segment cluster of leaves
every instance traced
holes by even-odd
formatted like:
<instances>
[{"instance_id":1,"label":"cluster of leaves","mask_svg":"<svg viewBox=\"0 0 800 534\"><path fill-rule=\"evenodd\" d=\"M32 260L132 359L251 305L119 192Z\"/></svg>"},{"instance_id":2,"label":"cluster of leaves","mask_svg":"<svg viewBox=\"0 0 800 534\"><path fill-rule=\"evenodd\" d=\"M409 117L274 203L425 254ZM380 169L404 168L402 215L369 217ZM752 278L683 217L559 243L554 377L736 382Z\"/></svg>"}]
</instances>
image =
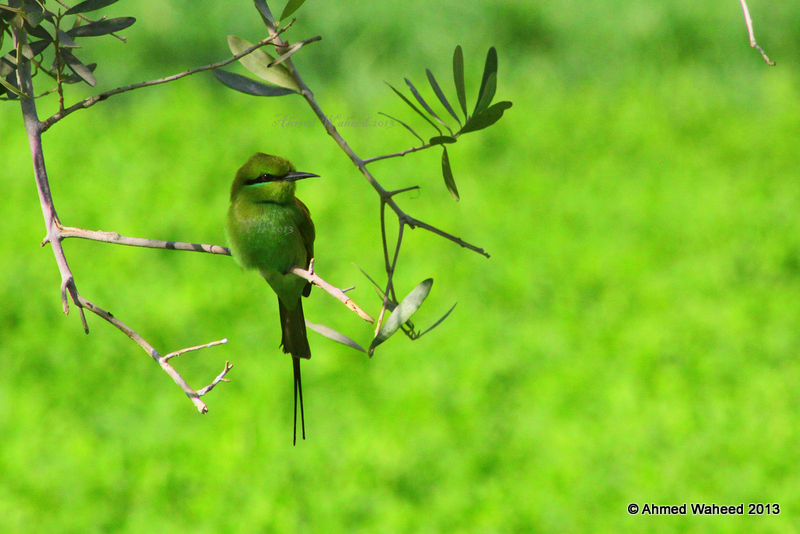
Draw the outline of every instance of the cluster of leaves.
<instances>
[{"instance_id":1,"label":"cluster of leaves","mask_svg":"<svg viewBox=\"0 0 800 534\"><path fill-rule=\"evenodd\" d=\"M76 57L75 51L80 48L75 39L112 34L129 27L136 21L133 17L90 19L83 14L112 5L119 0L87 0L67 9L54 13L46 9L44 0L10 0L8 4L0 4L0 51L6 37L11 35L12 28L25 32L28 36L28 43L0 57L0 95L7 94L12 99L22 95L17 83L17 53L22 54L36 66L35 75L42 72L61 84L86 83L93 87L96 83L93 73L97 63L86 64ZM53 52L51 67L44 67L44 55L52 46ZM63 19L75 17L70 25Z\"/></svg>"},{"instance_id":2,"label":"cluster of leaves","mask_svg":"<svg viewBox=\"0 0 800 534\"><path fill-rule=\"evenodd\" d=\"M276 58L260 48L239 60L246 69L269 84L244 76L219 69L213 71L219 81L230 88L252 96L281 96L291 94L299 94L299 88L288 69L282 63L302 48L316 38L296 43L279 50L280 56ZM300 8L305 0L289 0L277 21L273 16L265 0L255 0L255 5L267 28L272 32L277 32L282 22L286 20ZM237 55L254 45L239 37L231 35L228 39L228 44L232 54Z\"/></svg>"},{"instance_id":3,"label":"cluster of leaves","mask_svg":"<svg viewBox=\"0 0 800 534\"><path fill-rule=\"evenodd\" d=\"M462 49L460 45L455 48L453 59L453 74L457 97L464 119L463 123L445 95L430 69L426 69L427 78L436 96L447 112L455 119L459 126L457 131L446 124L428 104L417 89L408 78L404 78L414 98L427 114L423 113L415 104L392 85L387 83L392 90L421 117L439 133L433 138L428 141L427 146L441 145L443 149L442 162L442 171L446 187L457 201L459 196L452 172L446 145L455 143L461 135L485 129L497 122L512 105L511 101L503 101L493 104L497 83L498 59L496 49L492 46L488 52L476 104L471 114L468 113L464 75L464 62ZM406 123L383 113L382 114L398 122L420 140L425 147L425 141ZM450 133L446 136L436 123L444 127Z\"/></svg>"},{"instance_id":4,"label":"cluster of leaves","mask_svg":"<svg viewBox=\"0 0 800 534\"><path fill-rule=\"evenodd\" d=\"M446 186L455 199L459 199L450 164L446 145L455 143L461 135L485 129L499 120L512 103L507 101L492 104L496 92L498 61L496 49L492 46L488 52L476 103L472 113L468 113L464 75L464 62L462 48L457 45L453 59L453 74L456 93L463 120L448 100L430 69L426 69L427 78L438 100L458 124L457 131L446 124L428 104L410 80L405 80L413 96L425 113L394 87L390 86L397 95L439 133L427 142L406 123L388 115L384 115L401 124L423 143L416 150L442 145L442 170ZM247 70L263 81L218 69L213 72L220 82L232 89L253 96L280 96L299 93L299 88L292 74L283 62L302 47L317 38L299 42L289 46L277 46L277 58L260 48L239 60ZM310 328L327 337L358 350L372 355L376 347L400 330L412 339L417 339L437 326L450 314L455 306L425 331L417 331L410 318L420 307L430 292L433 280L429 279L422 282L401 301L386 297L378 284L364 273L376 288L391 315L380 327L367 350L348 337L325 326L307 323ZM279 19L274 18L264 0L253 0L271 36L275 34L283 21L300 7L304 0L289 0ZM233 54L237 56L254 45L237 36L228 36L228 45Z\"/></svg>"}]
</instances>

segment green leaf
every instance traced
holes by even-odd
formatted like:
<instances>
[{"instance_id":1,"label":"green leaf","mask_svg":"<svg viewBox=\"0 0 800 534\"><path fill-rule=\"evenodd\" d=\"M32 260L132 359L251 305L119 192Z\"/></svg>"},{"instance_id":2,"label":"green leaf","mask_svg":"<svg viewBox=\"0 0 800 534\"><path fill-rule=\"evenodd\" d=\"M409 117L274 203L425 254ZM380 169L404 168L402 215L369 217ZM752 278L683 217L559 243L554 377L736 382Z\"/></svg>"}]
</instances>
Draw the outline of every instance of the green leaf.
<instances>
[{"instance_id":1,"label":"green leaf","mask_svg":"<svg viewBox=\"0 0 800 534\"><path fill-rule=\"evenodd\" d=\"M45 9L40 3L30 0L23 0L23 4L21 10L22 16L33 28L39 25L41 21L45 19L49 13Z\"/></svg>"},{"instance_id":2,"label":"green leaf","mask_svg":"<svg viewBox=\"0 0 800 534\"><path fill-rule=\"evenodd\" d=\"M421 337L426 334L432 330L444 321L450 314L453 311L457 304L457 301L445 314L430 327L424 331L425 332L420 333L418 337Z\"/></svg>"},{"instance_id":3,"label":"green leaf","mask_svg":"<svg viewBox=\"0 0 800 534\"><path fill-rule=\"evenodd\" d=\"M464 67L463 52L461 47L459 44L455 50L453 60L454 81L457 93L458 99L466 120L468 119L466 101L466 97L464 77Z\"/></svg>"},{"instance_id":4,"label":"green leaf","mask_svg":"<svg viewBox=\"0 0 800 534\"><path fill-rule=\"evenodd\" d=\"M270 25L274 26L274 18L265 0L254 0L255 5L264 21L268 26Z\"/></svg>"},{"instance_id":5,"label":"green leaf","mask_svg":"<svg viewBox=\"0 0 800 534\"><path fill-rule=\"evenodd\" d=\"M300 91L288 70L284 65L269 66L275 59L270 55L260 48L248 55L243 57L239 60L244 66L248 70L260 78L279 86L290 89L295 92ZM247 41L239 37L231 35L228 39L229 48L234 55L241 53L253 45Z\"/></svg>"},{"instance_id":6,"label":"green leaf","mask_svg":"<svg viewBox=\"0 0 800 534\"><path fill-rule=\"evenodd\" d=\"M67 49L61 49L60 52L62 57L69 68L75 75L79 77L89 85L94 86L96 85L96 81L90 69L79 60Z\"/></svg>"},{"instance_id":7,"label":"green leaf","mask_svg":"<svg viewBox=\"0 0 800 534\"><path fill-rule=\"evenodd\" d=\"M416 99L425 110L441 124L446 128L452 133L449 129L438 116L430 107L423 98L408 78L404 78L412 93ZM441 135L441 129L440 131L437 126L437 130Z\"/></svg>"},{"instance_id":8,"label":"green leaf","mask_svg":"<svg viewBox=\"0 0 800 534\"><path fill-rule=\"evenodd\" d=\"M58 30L59 42L60 46L66 48L80 48L80 46L75 43L67 34L67 33L60 29Z\"/></svg>"},{"instance_id":9,"label":"green leaf","mask_svg":"<svg viewBox=\"0 0 800 534\"><path fill-rule=\"evenodd\" d=\"M307 327L328 338L359 351L366 353L366 350L353 340L350 338L324 325L311 323L307 319L305 323Z\"/></svg>"},{"instance_id":10,"label":"green leaf","mask_svg":"<svg viewBox=\"0 0 800 534\"><path fill-rule=\"evenodd\" d=\"M108 34L123 30L133 25L137 20L133 17L121 17L116 18L101 20L73 28L66 32L71 38L80 37L84 37L99 36Z\"/></svg>"},{"instance_id":11,"label":"green leaf","mask_svg":"<svg viewBox=\"0 0 800 534\"><path fill-rule=\"evenodd\" d=\"M52 41L53 39L49 32L41 24L35 27L26 24L26 30L28 34L37 38L45 40Z\"/></svg>"},{"instance_id":12,"label":"green leaf","mask_svg":"<svg viewBox=\"0 0 800 534\"><path fill-rule=\"evenodd\" d=\"M426 68L426 72L429 82L437 97L445 108L451 115L452 117L456 119L460 127L461 123L459 118L451 106L440 87L434 76L430 70Z\"/></svg>"},{"instance_id":13,"label":"green leaf","mask_svg":"<svg viewBox=\"0 0 800 534\"><path fill-rule=\"evenodd\" d=\"M472 117L470 119L461 130L458 134L462 134L480 130L492 125L502 117L504 111L512 107L512 103L507 101L502 101L491 106L479 114Z\"/></svg>"},{"instance_id":14,"label":"green leaf","mask_svg":"<svg viewBox=\"0 0 800 534\"><path fill-rule=\"evenodd\" d=\"M384 82L407 104L418 114L432 126L441 134L441 130L429 119L409 100L401 93L390 84L388 82Z\"/></svg>"},{"instance_id":15,"label":"green leaf","mask_svg":"<svg viewBox=\"0 0 800 534\"><path fill-rule=\"evenodd\" d=\"M306 0L289 0L284 9L281 15L279 20L282 21L289 17L301 7Z\"/></svg>"},{"instance_id":16,"label":"green leaf","mask_svg":"<svg viewBox=\"0 0 800 534\"><path fill-rule=\"evenodd\" d=\"M295 91L285 88L265 84L247 77L237 74L221 70L214 70L214 75L225 85L233 89L249 95L260 96L281 96L295 93Z\"/></svg>"},{"instance_id":17,"label":"green leaf","mask_svg":"<svg viewBox=\"0 0 800 534\"><path fill-rule=\"evenodd\" d=\"M38 41L34 41L30 43L29 48L31 54L32 54L31 58L36 56L40 54L52 44L52 40L40 40Z\"/></svg>"},{"instance_id":18,"label":"green leaf","mask_svg":"<svg viewBox=\"0 0 800 534\"><path fill-rule=\"evenodd\" d=\"M384 323L376 336L370 345L368 355L372 355L376 347L385 341L395 333L403 325L408 322L411 317L420 307L430 292L433 281L434 279L430 278L423 281L408 294L400 303L390 316Z\"/></svg>"},{"instance_id":19,"label":"green leaf","mask_svg":"<svg viewBox=\"0 0 800 534\"><path fill-rule=\"evenodd\" d=\"M379 285L362 269L356 264L352 263L355 267L359 269L361 272L373 285L382 294L383 292ZM382 295L381 298L383 298Z\"/></svg>"},{"instance_id":20,"label":"green leaf","mask_svg":"<svg viewBox=\"0 0 800 534\"><path fill-rule=\"evenodd\" d=\"M73 84L83 82L83 79L73 74L65 75L62 77L62 81L67 84ZM91 63L85 66L90 70L93 74L97 67L97 63Z\"/></svg>"},{"instance_id":21,"label":"green leaf","mask_svg":"<svg viewBox=\"0 0 800 534\"><path fill-rule=\"evenodd\" d=\"M382 112L379 112L379 114L383 115L399 123L403 126L411 133L420 140L420 142L424 144L424 142L423 138L418 135L411 127L402 121Z\"/></svg>"},{"instance_id":22,"label":"green leaf","mask_svg":"<svg viewBox=\"0 0 800 534\"><path fill-rule=\"evenodd\" d=\"M116 3L119 0L86 0L67 10L64 14L69 15L91 12Z\"/></svg>"},{"instance_id":23,"label":"green leaf","mask_svg":"<svg viewBox=\"0 0 800 534\"><path fill-rule=\"evenodd\" d=\"M482 98L477 103L474 111L473 116L477 115L488 108L495 94L496 88L496 74L492 73L489 77L485 86Z\"/></svg>"},{"instance_id":24,"label":"green leaf","mask_svg":"<svg viewBox=\"0 0 800 534\"><path fill-rule=\"evenodd\" d=\"M9 75L15 72L17 68L15 64L5 56L0 59L0 77L4 77Z\"/></svg>"},{"instance_id":25,"label":"green leaf","mask_svg":"<svg viewBox=\"0 0 800 534\"><path fill-rule=\"evenodd\" d=\"M2 85L4 89L3 93L7 91L10 93L9 98L13 99L23 96L22 91L18 89L14 83L7 78L12 78L13 74L5 78L0 77L0 85Z\"/></svg>"},{"instance_id":26,"label":"green leaf","mask_svg":"<svg viewBox=\"0 0 800 534\"><path fill-rule=\"evenodd\" d=\"M446 187L456 201L459 201L459 195L453 176L446 147L443 146L442 165L442 171Z\"/></svg>"},{"instance_id":27,"label":"green leaf","mask_svg":"<svg viewBox=\"0 0 800 534\"><path fill-rule=\"evenodd\" d=\"M496 85L496 76L498 68L498 61L496 48L491 46L487 54L482 80L479 91L475 109L472 115L475 115L487 108L489 104L494 96ZM488 97L485 107L479 109L483 102ZM490 79L494 77L493 83L490 84Z\"/></svg>"},{"instance_id":28,"label":"green leaf","mask_svg":"<svg viewBox=\"0 0 800 534\"><path fill-rule=\"evenodd\" d=\"M454 137L448 136L437 136L429 139L429 144L433 146L434 145L452 144L457 141Z\"/></svg>"}]
</instances>

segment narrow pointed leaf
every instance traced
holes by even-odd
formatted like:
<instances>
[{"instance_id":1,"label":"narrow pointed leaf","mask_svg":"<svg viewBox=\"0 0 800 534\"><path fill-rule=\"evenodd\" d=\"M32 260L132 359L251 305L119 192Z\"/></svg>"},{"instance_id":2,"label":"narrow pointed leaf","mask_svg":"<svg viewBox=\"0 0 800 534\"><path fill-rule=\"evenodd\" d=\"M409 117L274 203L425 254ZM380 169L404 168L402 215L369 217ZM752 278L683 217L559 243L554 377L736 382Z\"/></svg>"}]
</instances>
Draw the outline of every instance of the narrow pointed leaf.
<instances>
[{"instance_id":1,"label":"narrow pointed leaf","mask_svg":"<svg viewBox=\"0 0 800 534\"><path fill-rule=\"evenodd\" d=\"M284 65L277 65L274 67L268 67L275 59L262 49L258 49L248 55L243 57L239 60L244 66L248 70L260 78L279 86L296 91L300 90ZM249 48L253 45L247 41L236 36L230 35L228 39L229 48L234 55L238 54Z\"/></svg>"},{"instance_id":2,"label":"narrow pointed leaf","mask_svg":"<svg viewBox=\"0 0 800 534\"><path fill-rule=\"evenodd\" d=\"M376 283L370 275L356 264L352 263L355 267L359 269L364 276L374 285L377 290L381 291L381 290L380 286Z\"/></svg>"},{"instance_id":3,"label":"narrow pointed leaf","mask_svg":"<svg viewBox=\"0 0 800 534\"><path fill-rule=\"evenodd\" d=\"M36 55L29 44L25 44L25 45L20 46L21 55L30 60L32 60Z\"/></svg>"},{"instance_id":4,"label":"narrow pointed leaf","mask_svg":"<svg viewBox=\"0 0 800 534\"><path fill-rule=\"evenodd\" d=\"M99 36L108 34L123 30L133 25L137 20L133 17L121 17L116 18L101 20L73 28L66 32L71 38L80 37L84 37Z\"/></svg>"},{"instance_id":5,"label":"narrow pointed leaf","mask_svg":"<svg viewBox=\"0 0 800 534\"><path fill-rule=\"evenodd\" d=\"M451 106L440 87L434 76L430 70L426 68L426 72L429 82L437 97L445 108L450 114L459 124L461 127L461 122L459 118Z\"/></svg>"},{"instance_id":6,"label":"narrow pointed leaf","mask_svg":"<svg viewBox=\"0 0 800 534\"><path fill-rule=\"evenodd\" d=\"M8 56L3 56L5 57L0 58L0 77L4 77L7 76L15 71L17 67L13 62L8 59Z\"/></svg>"},{"instance_id":7,"label":"narrow pointed leaf","mask_svg":"<svg viewBox=\"0 0 800 534\"><path fill-rule=\"evenodd\" d=\"M0 84L10 93L19 97L23 96L23 93L12 83L5 78L0 77ZM14 97L9 97L12 98Z\"/></svg>"},{"instance_id":8,"label":"narrow pointed leaf","mask_svg":"<svg viewBox=\"0 0 800 534\"><path fill-rule=\"evenodd\" d=\"M464 77L464 67L463 52L461 47L459 44L455 50L453 60L454 81L458 99L466 120L468 119L466 100L466 95Z\"/></svg>"},{"instance_id":9,"label":"narrow pointed leaf","mask_svg":"<svg viewBox=\"0 0 800 534\"><path fill-rule=\"evenodd\" d=\"M453 176L446 147L443 146L442 165L442 171L446 187L456 201L459 201L459 195Z\"/></svg>"},{"instance_id":10,"label":"narrow pointed leaf","mask_svg":"<svg viewBox=\"0 0 800 534\"><path fill-rule=\"evenodd\" d=\"M457 304L457 301L445 314L430 327L420 334L419 335L418 337L421 337L426 334L432 330L444 321L450 314L453 311Z\"/></svg>"},{"instance_id":11,"label":"narrow pointed leaf","mask_svg":"<svg viewBox=\"0 0 800 534\"><path fill-rule=\"evenodd\" d=\"M489 79L492 74L496 75L498 68L498 62L497 53L495 47L490 47L489 51L488 51L481 83L476 104L476 108L483 98L484 94L487 89L487 84ZM478 113L475 110L473 114Z\"/></svg>"},{"instance_id":12,"label":"narrow pointed leaf","mask_svg":"<svg viewBox=\"0 0 800 534\"><path fill-rule=\"evenodd\" d=\"M306 0L289 0L284 9L280 17L279 21L285 20L300 8Z\"/></svg>"},{"instance_id":13,"label":"narrow pointed leaf","mask_svg":"<svg viewBox=\"0 0 800 534\"><path fill-rule=\"evenodd\" d=\"M441 130L429 119L408 99L401 93L390 84L388 82L384 82L406 103L418 114L441 134Z\"/></svg>"},{"instance_id":14,"label":"narrow pointed leaf","mask_svg":"<svg viewBox=\"0 0 800 534\"><path fill-rule=\"evenodd\" d=\"M357 343L357 342L333 329L324 325L312 323L306 320L305 323L307 327L324 336L330 339L359 351L366 353L366 350Z\"/></svg>"},{"instance_id":15,"label":"narrow pointed leaf","mask_svg":"<svg viewBox=\"0 0 800 534\"><path fill-rule=\"evenodd\" d=\"M62 76L62 81L67 84L74 84L78 83L83 82L83 79L73 74L71 74ZM97 67L97 63L91 63L85 66L90 70L93 74Z\"/></svg>"},{"instance_id":16,"label":"narrow pointed leaf","mask_svg":"<svg viewBox=\"0 0 800 534\"><path fill-rule=\"evenodd\" d=\"M84 81L91 86L96 86L96 81L90 69L85 65L67 49L62 49L60 52L62 57L70 70Z\"/></svg>"},{"instance_id":17,"label":"narrow pointed leaf","mask_svg":"<svg viewBox=\"0 0 800 534\"><path fill-rule=\"evenodd\" d=\"M430 139L429 143L430 145L451 144L455 143L457 141L454 137L448 136L437 136Z\"/></svg>"},{"instance_id":18,"label":"narrow pointed leaf","mask_svg":"<svg viewBox=\"0 0 800 534\"><path fill-rule=\"evenodd\" d=\"M59 29L58 31L59 41L60 46L66 48L80 48L80 46L75 43L69 35L64 31Z\"/></svg>"},{"instance_id":19,"label":"narrow pointed leaf","mask_svg":"<svg viewBox=\"0 0 800 534\"><path fill-rule=\"evenodd\" d=\"M75 14L91 12L116 3L119 0L88 0L79 3L65 12L65 15L73 15Z\"/></svg>"},{"instance_id":20,"label":"narrow pointed leaf","mask_svg":"<svg viewBox=\"0 0 800 534\"><path fill-rule=\"evenodd\" d=\"M37 38L49 41L52 41L53 39L49 32L41 25L34 27L26 24L26 30L28 34Z\"/></svg>"},{"instance_id":21,"label":"narrow pointed leaf","mask_svg":"<svg viewBox=\"0 0 800 534\"><path fill-rule=\"evenodd\" d=\"M379 114L383 115L399 123L404 127L411 133L420 140L420 142L424 144L425 143L422 137L421 137L408 125L402 121L382 112L379 112Z\"/></svg>"},{"instance_id":22,"label":"narrow pointed leaf","mask_svg":"<svg viewBox=\"0 0 800 534\"><path fill-rule=\"evenodd\" d=\"M496 74L492 73L489 77L483 91L482 96L476 104L476 107L473 113L473 116L477 115L488 108L495 94L496 88Z\"/></svg>"},{"instance_id":23,"label":"narrow pointed leaf","mask_svg":"<svg viewBox=\"0 0 800 534\"><path fill-rule=\"evenodd\" d=\"M23 18L33 27L38 26L42 20L44 20L48 13L40 3L27 0L25 0L21 8L21 13L23 14Z\"/></svg>"},{"instance_id":24,"label":"narrow pointed leaf","mask_svg":"<svg viewBox=\"0 0 800 534\"><path fill-rule=\"evenodd\" d=\"M377 290L381 292L381 298L383 298L383 292L379 285L361 268L357 265L357 264L353 263L352 264L358 268L361 272L373 285Z\"/></svg>"},{"instance_id":25,"label":"narrow pointed leaf","mask_svg":"<svg viewBox=\"0 0 800 534\"><path fill-rule=\"evenodd\" d=\"M29 49L32 54L32 58L40 54L52 44L52 40L40 40L36 41L30 43Z\"/></svg>"},{"instance_id":26,"label":"narrow pointed leaf","mask_svg":"<svg viewBox=\"0 0 800 534\"><path fill-rule=\"evenodd\" d=\"M404 325L419 308L427 297L430 292L433 280L429 278L422 282L404 298L390 316L384 323L376 336L370 345L369 354L371 355L376 347L385 341Z\"/></svg>"},{"instance_id":27,"label":"narrow pointed leaf","mask_svg":"<svg viewBox=\"0 0 800 534\"><path fill-rule=\"evenodd\" d=\"M257 96L281 96L296 93L293 90L286 88L269 85L263 83L241 75L221 70L214 70L214 75L225 85L233 89L246 94Z\"/></svg>"},{"instance_id":28,"label":"narrow pointed leaf","mask_svg":"<svg viewBox=\"0 0 800 534\"><path fill-rule=\"evenodd\" d=\"M491 106L479 114L472 117L470 119L461 130L458 134L462 134L480 130L492 125L502 117L504 111L512 107L512 103L507 101L502 101Z\"/></svg>"},{"instance_id":29,"label":"narrow pointed leaf","mask_svg":"<svg viewBox=\"0 0 800 534\"><path fill-rule=\"evenodd\" d=\"M255 5L263 19L267 22L274 25L274 19L272 14L265 0L254 0Z\"/></svg>"},{"instance_id":30,"label":"narrow pointed leaf","mask_svg":"<svg viewBox=\"0 0 800 534\"><path fill-rule=\"evenodd\" d=\"M447 128L452 135L452 131L447 126L430 107L417 90L412 83L408 78L404 78L405 81L416 99L425 110L438 122ZM437 131L441 132L437 126Z\"/></svg>"}]
</instances>

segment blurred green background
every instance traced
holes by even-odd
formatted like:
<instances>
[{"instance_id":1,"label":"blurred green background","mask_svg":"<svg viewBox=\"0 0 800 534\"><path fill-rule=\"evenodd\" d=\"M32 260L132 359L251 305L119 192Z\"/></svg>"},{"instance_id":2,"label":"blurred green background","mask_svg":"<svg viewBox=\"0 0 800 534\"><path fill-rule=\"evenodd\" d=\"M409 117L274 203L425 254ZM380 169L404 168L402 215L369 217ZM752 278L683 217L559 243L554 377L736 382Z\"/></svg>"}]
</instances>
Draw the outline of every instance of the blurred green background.
<instances>
[{"instance_id":1,"label":"blurred green background","mask_svg":"<svg viewBox=\"0 0 800 534\"><path fill-rule=\"evenodd\" d=\"M90 314L91 335L84 335L74 305L68 318L61 313L58 272L49 247L39 248L44 231L18 104L0 101L0 145L2 149L0 275L0 532L757 532L800 531L800 364L800 188L798 182L800 4L751 0L756 36L778 67L767 67L748 41L739 2L636 1L312 2L300 9L289 40L323 35L294 60L324 109L333 119L376 120L378 110L402 117L432 136L381 81L402 87L404 75L423 87L429 67L452 96L451 56L456 43L464 47L469 99L474 99L487 47L497 45L500 61L497 99L515 103L495 127L463 138L449 153L462 199L455 204L441 182L438 149L376 164L371 169L387 188L423 187L398 199L407 212L489 250L489 260L419 230L407 234L396 279L401 294L431 276L434 290L414 321L425 328L457 301L452 317L417 343L395 337L371 359L310 332L313 358L304 368L307 441L291 446L292 398L291 364L280 351L275 297L256 274L241 272L229 257L133 248L70 240L64 244L80 293L136 329L162 353L226 337L231 343L172 360L193 386L203 387L231 360L231 380L205 397L211 411L203 417L152 360L120 332ZM235 170L255 151L275 152L324 177L298 186L317 224L317 270L332 283L357 286L352 297L376 314L379 302L352 262L378 277L382 268L377 197L319 125L301 98L259 99L231 92L206 72L168 85L124 94L66 119L45 134L45 155L58 212L64 224L150 238L222 244L228 189ZM249 0L202 2L121 1L106 12L138 17L125 45L111 38L86 40L80 57L99 62L97 89L70 86L68 100L224 59L228 33L254 41L265 35ZM781 503L781 515L765 517L629 516L628 503L683 504ZM401 150L416 142L404 129L345 126L340 131L363 158ZM368 343L369 329L334 300L317 290L305 304L306 316ZM54 111L54 96L40 101L42 118Z\"/></svg>"}]
</instances>

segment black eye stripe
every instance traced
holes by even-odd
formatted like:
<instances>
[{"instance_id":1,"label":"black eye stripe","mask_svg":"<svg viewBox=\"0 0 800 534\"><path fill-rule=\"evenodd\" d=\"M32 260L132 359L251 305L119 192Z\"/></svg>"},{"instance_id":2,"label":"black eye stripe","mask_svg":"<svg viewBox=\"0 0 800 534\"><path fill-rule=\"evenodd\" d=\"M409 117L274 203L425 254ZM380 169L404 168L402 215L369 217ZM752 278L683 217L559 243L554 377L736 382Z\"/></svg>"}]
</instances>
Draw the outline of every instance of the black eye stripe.
<instances>
[{"instance_id":1,"label":"black eye stripe","mask_svg":"<svg viewBox=\"0 0 800 534\"><path fill-rule=\"evenodd\" d=\"M246 180L243 185L253 185L257 184L270 182L275 181L280 179L280 177L267 173L265 173L254 179Z\"/></svg>"}]
</instances>

